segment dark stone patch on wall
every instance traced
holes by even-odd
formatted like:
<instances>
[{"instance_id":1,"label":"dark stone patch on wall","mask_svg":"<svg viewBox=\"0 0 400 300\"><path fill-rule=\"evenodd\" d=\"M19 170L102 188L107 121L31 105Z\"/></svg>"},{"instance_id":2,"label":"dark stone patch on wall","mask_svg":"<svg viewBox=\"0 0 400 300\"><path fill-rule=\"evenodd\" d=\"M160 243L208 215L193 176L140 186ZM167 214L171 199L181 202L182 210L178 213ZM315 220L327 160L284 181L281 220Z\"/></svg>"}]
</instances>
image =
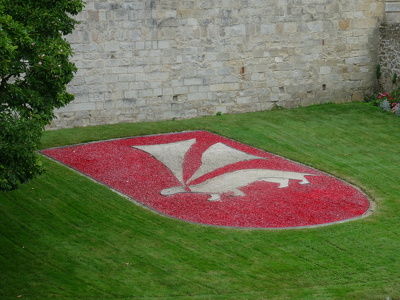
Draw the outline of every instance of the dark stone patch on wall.
<instances>
[{"instance_id":1,"label":"dark stone patch on wall","mask_svg":"<svg viewBox=\"0 0 400 300\"><path fill-rule=\"evenodd\" d=\"M385 91L389 92L400 86L400 80L399 82L400 74L400 23L398 24L383 24L380 28L381 39L380 40L380 48L379 61L381 68L381 83ZM397 78L397 80L393 80Z\"/></svg>"}]
</instances>

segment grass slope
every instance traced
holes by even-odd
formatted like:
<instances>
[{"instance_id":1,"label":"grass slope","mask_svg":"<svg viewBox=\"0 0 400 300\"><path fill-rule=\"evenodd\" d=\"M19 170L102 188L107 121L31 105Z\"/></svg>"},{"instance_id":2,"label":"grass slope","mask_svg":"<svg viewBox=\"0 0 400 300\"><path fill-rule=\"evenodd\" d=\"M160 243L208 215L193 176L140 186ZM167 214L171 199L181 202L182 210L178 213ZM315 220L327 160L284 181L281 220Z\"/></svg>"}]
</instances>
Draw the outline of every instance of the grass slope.
<instances>
[{"instance_id":1,"label":"grass slope","mask_svg":"<svg viewBox=\"0 0 400 300\"><path fill-rule=\"evenodd\" d=\"M376 203L376 210L369 217L340 224L310 229L282 230L249 230L229 229L201 226L166 218L133 204L125 198L61 165L43 158L47 172L31 183L13 192L0 194L0 299L49 299L371 299L400 298L400 184L400 157L399 153L400 119L362 103L330 104L293 109L234 115L215 116L189 120L88 127L45 132L43 139L43 148L121 137L199 129L205 129L326 171L361 187Z\"/></svg>"}]
</instances>

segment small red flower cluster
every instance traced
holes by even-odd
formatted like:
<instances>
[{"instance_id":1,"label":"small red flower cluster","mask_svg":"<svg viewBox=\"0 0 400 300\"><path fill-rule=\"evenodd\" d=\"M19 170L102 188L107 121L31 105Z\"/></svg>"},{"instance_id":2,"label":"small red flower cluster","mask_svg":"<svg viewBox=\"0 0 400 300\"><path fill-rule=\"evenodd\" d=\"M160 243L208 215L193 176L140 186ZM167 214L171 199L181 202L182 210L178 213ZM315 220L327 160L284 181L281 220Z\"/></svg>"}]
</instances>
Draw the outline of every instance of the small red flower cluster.
<instances>
[{"instance_id":1,"label":"small red flower cluster","mask_svg":"<svg viewBox=\"0 0 400 300\"><path fill-rule=\"evenodd\" d=\"M385 100L385 99L389 101L392 101L393 99L393 97L387 93L380 93L378 97L378 99L382 99Z\"/></svg>"},{"instance_id":2,"label":"small red flower cluster","mask_svg":"<svg viewBox=\"0 0 400 300\"><path fill-rule=\"evenodd\" d=\"M398 101L400 100L395 97L387 93L380 93L378 97L381 101L385 101L386 100L390 103L391 111L392 113L396 113L400 108L400 104Z\"/></svg>"}]
</instances>

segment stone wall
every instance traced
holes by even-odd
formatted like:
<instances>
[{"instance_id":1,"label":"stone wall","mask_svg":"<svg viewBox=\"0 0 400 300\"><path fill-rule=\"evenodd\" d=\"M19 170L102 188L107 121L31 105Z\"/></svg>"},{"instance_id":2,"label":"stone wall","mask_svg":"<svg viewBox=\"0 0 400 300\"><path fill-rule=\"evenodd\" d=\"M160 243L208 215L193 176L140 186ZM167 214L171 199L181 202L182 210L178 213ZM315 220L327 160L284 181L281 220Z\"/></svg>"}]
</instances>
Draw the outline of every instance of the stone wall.
<instances>
[{"instance_id":1,"label":"stone wall","mask_svg":"<svg viewBox=\"0 0 400 300\"><path fill-rule=\"evenodd\" d=\"M385 1L357 0L278 0L274 1L256 0L133 0L96 1L88 0L85 10L77 17L81 22L74 34L68 37L76 52L73 59L79 70L69 88L70 92L76 95L76 100L65 107L56 111L57 118L50 128L81 126L111 123L147 121L186 118L223 113L235 113L264 110L277 106L290 107L333 101L361 100L365 92L376 83L375 68L378 63L379 39L379 25L384 17Z\"/></svg>"},{"instance_id":2,"label":"stone wall","mask_svg":"<svg viewBox=\"0 0 400 300\"><path fill-rule=\"evenodd\" d=\"M400 23L400 0L386 0L385 3L385 22L389 24L393 24Z\"/></svg>"},{"instance_id":3,"label":"stone wall","mask_svg":"<svg viewBox=\"0 0 400 300\"><path fill-rule=\"evenodd\" d=\"M380 49L379 63L381 67L381 73L382 73L380 82L384 91L390 92L400 86L400 0L391 0L386 2L385 10L386 12L386 22L381 26L380 31L381 43L380 41L381 51ZM392 77L396 74L397 82L393 82L395 78Z\"/></svg>"}]
</instances>

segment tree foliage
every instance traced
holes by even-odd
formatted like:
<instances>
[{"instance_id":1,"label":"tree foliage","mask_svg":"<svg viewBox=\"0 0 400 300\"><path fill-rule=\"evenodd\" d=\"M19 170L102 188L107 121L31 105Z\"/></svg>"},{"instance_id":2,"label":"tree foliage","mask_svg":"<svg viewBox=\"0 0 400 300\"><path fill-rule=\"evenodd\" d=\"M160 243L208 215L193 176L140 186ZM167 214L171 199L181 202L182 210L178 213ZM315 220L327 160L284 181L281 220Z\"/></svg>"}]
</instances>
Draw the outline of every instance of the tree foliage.
<instances>
[{"instance_id":1,"label":"tree foliage","mask_svg":"<svg viewBox=\"0 0 400 300\"><path fill-rule=\"evenodd\" d=\"M54 117L53 109L66 105L75 98L67 92L66 86L71 81L76 70L75 65L69 61L73 53L70 45L64 36L71 33L77 23L72 17L81 11L84 4L82 0L0 0L0 191L6 191L14 189L21 183L29 181L41 172L40 162L35 151L38 147L43 129Z\"/></svg>"}]
</instances>

